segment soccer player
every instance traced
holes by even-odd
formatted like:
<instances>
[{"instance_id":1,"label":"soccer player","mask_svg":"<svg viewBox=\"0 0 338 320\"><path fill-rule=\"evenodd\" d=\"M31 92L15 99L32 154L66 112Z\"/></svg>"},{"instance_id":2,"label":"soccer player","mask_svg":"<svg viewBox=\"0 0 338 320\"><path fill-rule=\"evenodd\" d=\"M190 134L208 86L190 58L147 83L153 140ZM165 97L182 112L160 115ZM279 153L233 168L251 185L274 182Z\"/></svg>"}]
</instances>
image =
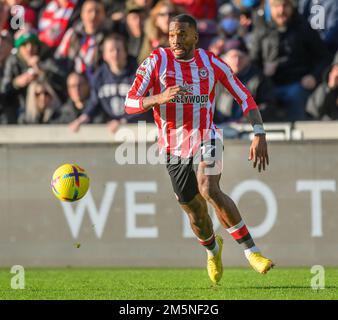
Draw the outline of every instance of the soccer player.
<instances>
[{"instance_id":1,"label":"soccer player","mask_svg":"<svg viewBox=\"0 0 338 320\"><path fill-rule=\"evenodd\" d=\"M221 256L223 240L219 235L215 236L211 219L208 213L207 201L213 206L219 220L233 238L243 247L245 255L252 267L258 272L264 274L273 267L272 261L264 257L254 242L234 202L222 192L219 185L221 169L217 170L220 160L215 156L222 147L217 129L213 123L213 115L215 104L215 87L218 81L230 92L252 124L255 135L250 148L249 159L253 161L253 167L264 170L269 163L265 133L260 113L255 102L249 92L237 78L227 64L208 51L196 48L198 41L196 22L191 16L183 14L174 17L169 24L169 48L158 48L141 64L137 71L135 80L126 97L125 108L127 113L141 113L153 108L155 122L159 130L159 148L167 154L167 167L176 196L182 208L188 215L191 227L201 245L206 248L208 259L207 266L209 277L213 283L218 283L222 277L223 269ZM196 154L200 154L200 161L195 165Z\"/></svg>"}]
</instances>

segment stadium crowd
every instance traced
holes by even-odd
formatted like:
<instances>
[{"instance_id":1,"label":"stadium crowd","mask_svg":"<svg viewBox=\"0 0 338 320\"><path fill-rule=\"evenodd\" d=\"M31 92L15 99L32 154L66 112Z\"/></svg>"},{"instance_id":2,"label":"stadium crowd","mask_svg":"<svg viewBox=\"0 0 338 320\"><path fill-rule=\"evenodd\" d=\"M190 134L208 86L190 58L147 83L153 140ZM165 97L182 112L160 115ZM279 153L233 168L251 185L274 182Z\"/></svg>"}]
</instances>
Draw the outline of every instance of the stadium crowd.
<instances>
[{"instance_id":1,"label":"stadium crowd","mask_svg":"<svg viewBox=\"0 0 338 320\"><path fill-rule=\"evenodd\" d=\"M124 111L124 99L134 79L137 66L158 46L168 46L168 29L170 17L185 12L197 18L200 37L198 46L208 49L228 63L239 78L249 89L260 108L264 122L310 120L338 120L338 0L145 0L45 0L0 0L0 124L68 124L73 131L78 131L82 123L106 123L111 132L116 131L120 124L142 120L153 122L151 111L141 115L127 115ZM231 95L223 90L216 91L215 123L244 122L243 114Z\"/></svg>"}]
</instances>

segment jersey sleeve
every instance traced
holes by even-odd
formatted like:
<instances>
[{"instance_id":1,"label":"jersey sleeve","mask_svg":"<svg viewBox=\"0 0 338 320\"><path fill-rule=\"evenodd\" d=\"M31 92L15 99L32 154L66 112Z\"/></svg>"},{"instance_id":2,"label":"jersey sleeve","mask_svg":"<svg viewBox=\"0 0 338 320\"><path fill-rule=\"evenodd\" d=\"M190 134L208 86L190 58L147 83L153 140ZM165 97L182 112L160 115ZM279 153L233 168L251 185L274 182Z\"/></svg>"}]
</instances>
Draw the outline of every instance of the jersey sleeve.
<instances>
[{"instance_id":1,"label":"jersey sleeve","mask_svg":"<svg viewBox=\"0 0 338 320\"><path fill-rule=\"evenodd\" d=\"M221 83L229 92L241 107L243 112L245 116L250 110L257 108L257 105L248 89L245 87L233 72L231 68L223 61L214 55L211 56L211 61L214 68L215 72L216 79L220 81Z\"/></svg>"},{"instance_id":2,"label":"jersey sleeve","mask_svg":"<svg viewBox=\"0 0 338 320\"><path fill-rule=\"evenodd\" d=\"M147 95L149 91L153 88L156 78L156 69L158 57L154 52L147 58L143 62L138 68L136 72L136 77L126 97L125 104L125 109L126 113L131 114L141 113L146 111L143 106L143 100Z\"/></svg>"}]
</instances>

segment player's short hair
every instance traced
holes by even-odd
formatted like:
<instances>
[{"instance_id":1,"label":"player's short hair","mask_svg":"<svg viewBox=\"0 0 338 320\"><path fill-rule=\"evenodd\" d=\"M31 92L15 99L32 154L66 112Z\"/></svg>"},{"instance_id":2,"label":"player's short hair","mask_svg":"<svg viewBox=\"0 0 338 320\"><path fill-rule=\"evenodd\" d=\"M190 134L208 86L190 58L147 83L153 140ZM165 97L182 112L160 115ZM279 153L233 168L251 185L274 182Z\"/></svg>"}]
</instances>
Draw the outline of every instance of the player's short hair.
<instances>
[{"instance_id":1,"label":"player's short hair","mask_svg":"<svg viewBox=\"0 0 338 320\"><path fill-rule=\"evenodd\" d=\"M191 16L187 14L179 14L171 19L171 22L188 23L190 27L193 27L197 32L197 23L195 19Z\"/></svg>"}]
</instances>

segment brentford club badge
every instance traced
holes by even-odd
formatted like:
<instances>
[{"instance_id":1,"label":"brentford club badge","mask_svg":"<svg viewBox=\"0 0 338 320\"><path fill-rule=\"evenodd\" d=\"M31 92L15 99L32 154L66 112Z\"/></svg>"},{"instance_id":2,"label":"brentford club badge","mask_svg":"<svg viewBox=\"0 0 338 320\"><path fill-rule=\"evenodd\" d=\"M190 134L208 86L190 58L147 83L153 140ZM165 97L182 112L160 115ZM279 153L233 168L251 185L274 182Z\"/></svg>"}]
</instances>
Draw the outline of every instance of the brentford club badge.
<instances>
[{"instance_id":1,"label":"brentford club badge","mask_svg":"<svg viewBox=\"0 0 338 320\"><path fill-rule=\"evenodd\" d=\"M203 67L204 68L199 69L199 75L201 79L204 79L208 77L209 75L207 68Z\"/></svg>"}]
</instances>

